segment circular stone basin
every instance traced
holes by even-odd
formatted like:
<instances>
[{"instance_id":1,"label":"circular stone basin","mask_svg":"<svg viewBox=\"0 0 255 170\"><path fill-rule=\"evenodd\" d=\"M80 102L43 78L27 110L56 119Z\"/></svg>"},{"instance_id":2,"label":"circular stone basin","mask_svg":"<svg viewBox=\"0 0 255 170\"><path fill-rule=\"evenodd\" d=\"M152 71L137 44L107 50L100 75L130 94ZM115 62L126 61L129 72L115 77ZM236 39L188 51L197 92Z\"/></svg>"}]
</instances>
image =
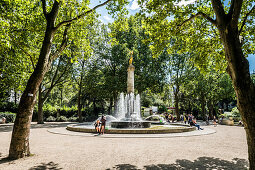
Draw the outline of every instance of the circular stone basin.
<instances>
[{"instance_id":1,"label":"circular stone basin","mask_svg":"<svg viewBox=\"0 0 255 170\"><path fill-rule=\"evenodd\" d=\"M114 128L148 128L152 125L151 124L150 122L142 121L112 121L111 123L111 127Z\"/></svg>"},{"instance_id":2,"label":"circular stone basin","mask_svg":"<svg viewBox=\"0 0 255 170\"><path fill-rule=\"evenodd\" d=\"M151 125L151 127L147 128L115 128L108 126L106 126L105 133L112 134L156 134L173 133L177 133L188 132L196 130L196 127L191 127L183 125ZM87 123L85 124L74 124L68 125L66 129L72 131L90 133L96 133L95 127L92 125Z\"/></svg>"}]
</instances>

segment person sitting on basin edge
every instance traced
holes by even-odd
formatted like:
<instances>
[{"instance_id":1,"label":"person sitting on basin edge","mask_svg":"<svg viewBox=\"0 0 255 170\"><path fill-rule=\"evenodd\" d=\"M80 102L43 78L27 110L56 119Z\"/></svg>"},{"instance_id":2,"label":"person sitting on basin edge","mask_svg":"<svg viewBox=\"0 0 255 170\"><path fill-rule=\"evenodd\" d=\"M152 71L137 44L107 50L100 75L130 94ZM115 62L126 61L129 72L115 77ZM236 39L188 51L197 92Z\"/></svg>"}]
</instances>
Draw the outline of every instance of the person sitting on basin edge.
<instances>
[{"instance_id":1,"label":"person sitting on basin edge","mask_svg":"<svg viewBox=\"0 0 255 170\"><path fill-rule=\"evenodd\" d=\"M204 129L199 126L201 125L198 125L195 118L191 120L193 121L190 122L190 126L195 126L199 129L197 130L202 130Z\"/></svg>"},{"instance_id":2,"label":"person sitting on basin edge","mask_svg":"<svg viewBox=\"0 0 255 170\"><path fill-rule=\"evenodd\" d=\"M100 134L100 120L98 118L94 124L95 128L97 133Z\"/></svg>"}]
</instances>

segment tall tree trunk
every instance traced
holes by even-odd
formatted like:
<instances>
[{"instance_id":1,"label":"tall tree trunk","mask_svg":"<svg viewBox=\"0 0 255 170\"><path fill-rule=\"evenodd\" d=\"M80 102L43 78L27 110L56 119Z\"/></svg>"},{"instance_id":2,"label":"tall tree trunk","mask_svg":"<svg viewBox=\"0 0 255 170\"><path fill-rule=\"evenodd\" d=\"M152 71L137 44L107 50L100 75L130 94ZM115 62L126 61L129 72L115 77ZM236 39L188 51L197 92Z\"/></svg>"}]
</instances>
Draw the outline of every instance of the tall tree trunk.
<instances>
[{"instance_id":1,"label":"tall tree trunk","mask_svg":"<svg viewBox=\"0 0 255 170\"><path fill-rule=\"evenodd\" d=\"M14 100L16 106L17 103L17 93L15 89L14 95L15 99Z\"/></svg>"},{"instance_id":2,"label":"tall tree trunk","mask_svg":"<svg viewBox=\"0 0 255 170\"><path fill-rule=\"evenodd\" d=\"M63 103L63 88L62 86L60 93L60 107L62 107Z\"/></svg>"},{"instance_id":3,"label":"tall tree trunk","mask_svg":"<svg viewBox=\"0 0 255 170\"><path fill-rule=\"evenodd\" d=\"M113 102L113 98L110 98L110 102L108 111L109 113L109 115L113 115L112 110Z\"/></svg>"},{"instance_id":4,"label":"tall tree trunk","mask_svg":"<svg viewBox=\"0 0 255 170\"><path fill-rule=\"evenodd\" d=\"M44 104L43 100L42 93L41 83L39 87L38 98L38 119L37 123L40 124L44 124L43 117L44 117L43 112L43 102Z\"/></svg>"},{"instance_id":5,"label":"tall tree trunk","mask_svg":"<svg viewBox=\"0 0 255 170\"><path fill-rule=\"evenodd\" d=\"M51 46L54 35L54 25L59 7L57 1L52 8L52 12L48 15L47 22L47 27L45 33L44 39L40 53L37 65L33 72L28 81L25 89L21 97L19 105L18 110L14 124L11 141L9 151L9 158L14 159L25 157L30 155L29 143L29 139L30 129L32 117L34 106L36 102L36 96L37 92L45 74L48 70L51 63L49 63L50 60Z\"/></svg>"},{"instance_id":6,"label":"tall tree trunk","mask_svg":"<svg viewBox=\"0 0 255 170\"><path fill-rule=\"evenodd\" d=\"M206 110L205 109L206 103L204 94L202 94L201 105L202 112L202 116L203 120L206 120L206 116L205 112Z\"/></svg>"},{"instance_id":7,"label":"tall tree trunk","mask_svg":"<svg viewBox=\"0 0 255 170\"><path fill-rule=\"evenodd\" d=\"M82 118L81 105L82 107L81 102L81 95L82 81L82 76L79 84L78 97L78 114L80 124L82 122Z\"/></svg>"},{"instance_id":8,"label":"tall tree trunk","mask_svg":"<svg viewBox=\"0 0 255 170\"><path fill-rule=\"evenodd\" d=\"M214 106L212 101L210 101L208 102L209 114L209 118L212 118L213 116L213 111L214 107L212 106Z\"/></svg>"},{"instance_id":9,"label":"tall tree trunk","mask_svg":"<svg viewBox=\"0 0 255 170\"><path fill-rule=\"evenodd\" d=\"M222 41L223 41L225 52L226 58L228 62L228 66L227 71L231 78L235 91L237 98L237 104L241 114L244 124L246 132L248 147L248 153L249 157L250 169L254 170L255 168L255 110L255 88L250 76L249 69L249 64L242 51L241 44L239 40L238 27L233 27L230 23L224 28L219 28Z\"/></svg>"},{"instance_id":10,"label":"tall tree trunk","mask_svg":"<svg viewBox=\"0 0 255 170\"><path fill-rule=\"evenodd\" d=\"M177 118L178 122L180 119L179 106L179 97L177 92L173 95L175 95L175 111Z\"/></svg>"}]
</instances>

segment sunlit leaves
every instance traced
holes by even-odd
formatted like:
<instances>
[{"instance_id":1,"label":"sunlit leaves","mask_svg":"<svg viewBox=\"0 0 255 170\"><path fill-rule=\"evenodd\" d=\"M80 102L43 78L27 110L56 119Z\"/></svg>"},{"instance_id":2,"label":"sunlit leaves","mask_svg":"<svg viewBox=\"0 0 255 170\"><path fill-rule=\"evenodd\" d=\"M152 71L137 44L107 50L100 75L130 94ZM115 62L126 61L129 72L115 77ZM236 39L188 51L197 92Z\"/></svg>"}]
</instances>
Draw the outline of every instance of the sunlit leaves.
<instances>
[{"instance_id":1,"label":"sunlit leaves","mask_svg":"<svg viewBox=\"0 0 255 170\"><path fill-rule=\"evenodd\" d=\"M198 12L202 12L213 19L216 19L211 3L211 1L207 0L196 1L195 3L184 5L177 5L181 1L168 0L170 1L148 0L139 0L143 15L147 17L146 22L146 26L148 33L150 36L148 41L152 42L151 46L154 56L160 55L165 47L170 48L167 52L176 52L180 54L186 52L195 53L193 60L198 67L203 70L207 70L213 68L224 70L226 67L226 62L223 47L217 28L206 19L200 16L189 21L180 27L180 25L192 15L194 15ZM246 55L254 53L254 24L252 24L254 21L255 9L247 19L246 24L242 29L246 30L241 33L241 37L243 45L244 54ZM246 1L243 3L241 16L239 20L239 29L240 29L243 21L254 5L254 1ZM169 45L170 43L169 39L173 37L178 37L178 41L173 45ZM225 4L226 14L230 8L230 4ZM164 28L168 26L168 30Z\"/></svg>"}]
</instances>

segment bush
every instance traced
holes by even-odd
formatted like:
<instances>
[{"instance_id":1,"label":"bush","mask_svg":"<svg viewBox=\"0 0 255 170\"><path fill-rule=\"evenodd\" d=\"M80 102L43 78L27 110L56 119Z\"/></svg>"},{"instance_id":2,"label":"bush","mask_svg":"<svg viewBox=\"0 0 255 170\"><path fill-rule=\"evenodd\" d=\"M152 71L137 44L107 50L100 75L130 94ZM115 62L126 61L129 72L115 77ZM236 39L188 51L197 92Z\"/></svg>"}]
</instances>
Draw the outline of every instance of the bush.
<instances>
[{"instance_id":1,"label":"bush","mask_svg":"<svg viewBox=\"0 0 255 170\"><path fill-rule=\"evenodd\" d=\"M241 117L240 113L237 107L234 107L231 112L233 115L233 117Z\"/></svg>"},{"instance_id":2,"label":"bush","mask_svg":"<svg viewBox=\"0 0 255 170\"><path fill-rule=\"evenodd\" d=\"M59 122L65 122L69 120L64 116L61 116L57 118L56 121Z\"/></svg>"},{"instance_id":3,"label":"bush","mask_svg":"<svg viewBox=\"0 0 255 170\"><path fill-rule=\"evenodd\" d=\"M78 117L73 117L75 116L68 118L68 121L73 122L78 122Z\"/></svg>"},{"instance_id":4,"label":"bush","mask_svg":"<svg viewBox=\"0 0 255 170\"><path fill-rule=\"evenodd\" d=\"M6 119L6 123L13 123L14 122L16 117L16 113L8 112L0 112L0 118L5 117Z\"/></svg>"},{"instance_id":5,"label":"bush","mask_svg":"<svg viewBox=\"0 0 255 170\"><path fill-rule=\"evenodd\" d=\"M224 114L222 114L218 117L223 117L224 116L226 118L234 120L236 122L240 121L241 120L241 116L239 110L238 111L237 107L234 107L231 112L224 112Z\"/></svg>"},{"instance_id":6,"label":"bush","mask_svg":"<svg viewBox=\"0 0 255 170\"><path fill-rule=\"evenodd\" d=\"M48 122L55 122L56 120L56 118L52 116L50 116L45 120Z\"/></svg>"}]
</instances>

